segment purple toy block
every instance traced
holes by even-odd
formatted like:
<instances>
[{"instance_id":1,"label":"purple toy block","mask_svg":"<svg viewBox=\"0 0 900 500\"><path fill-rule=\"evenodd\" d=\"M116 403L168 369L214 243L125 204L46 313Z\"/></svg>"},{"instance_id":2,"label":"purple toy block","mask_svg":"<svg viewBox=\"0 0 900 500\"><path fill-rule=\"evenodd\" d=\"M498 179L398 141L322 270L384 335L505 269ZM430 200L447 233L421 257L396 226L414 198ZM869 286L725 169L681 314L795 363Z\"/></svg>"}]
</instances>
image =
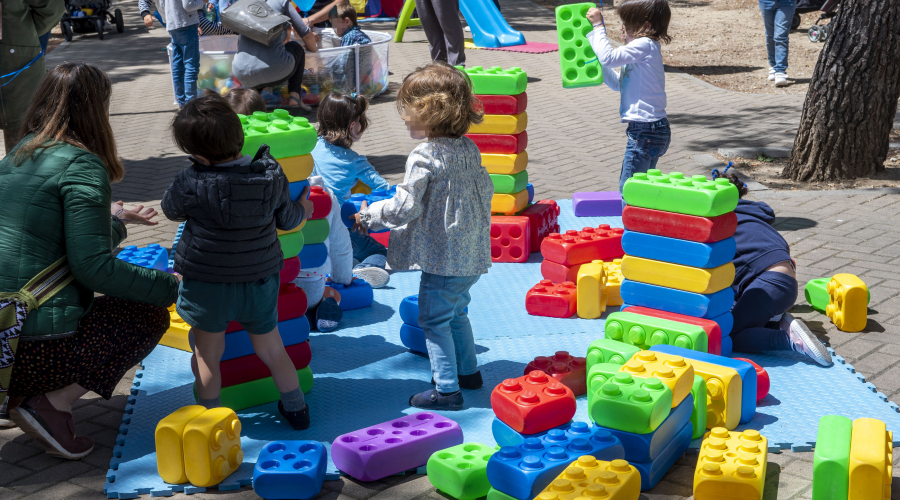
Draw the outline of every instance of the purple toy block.
<instances>
[{"instance_id":1,"label":"purple toy block","mask_svg":"<svg viewBox=\"0 0 900 500\"><path fill-rule=\"evenodd\" d=\"M575 217L581 217L612 216L621 216L623 211L621 194L617 191L604 191L600 192L575 192L572 200Z\"/></svg>"},{"instance_id":2,"label":"purple toy block","mask_svg":"<svg viewBox=\"0 0 900 500\"><path fill-rule=\"evenodd\" d=\"M346 434L337 437L332 444L331 453L333 462L338 469L356 479L364 481L373 481L424 465L433 453L463 443L463 432L457 423L438 414L427 412L420 412Z\"/></svg>"}]
</instances>

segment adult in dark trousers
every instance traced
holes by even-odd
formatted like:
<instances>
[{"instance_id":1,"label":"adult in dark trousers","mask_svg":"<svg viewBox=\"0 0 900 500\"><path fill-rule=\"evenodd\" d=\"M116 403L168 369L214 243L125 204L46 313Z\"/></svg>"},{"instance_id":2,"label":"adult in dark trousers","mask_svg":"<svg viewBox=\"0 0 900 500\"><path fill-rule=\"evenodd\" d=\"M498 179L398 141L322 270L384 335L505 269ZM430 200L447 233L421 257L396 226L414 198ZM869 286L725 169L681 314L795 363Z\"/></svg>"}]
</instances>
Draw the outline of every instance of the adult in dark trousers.
<instances>
[{"instance_id":1,"label":"adult in dark trousers","mask_svg":"<svg viewBox=\"0 0 900 500\"><path fill-rule=\"evenodd\" d=\"M465 65L464 38L464 33L459 17L459 0L415 0L417 12L428 40L432 60L446 62L452 65Z\"/></svg>"},{"instance_id":2,"label":"adult in dark trousers","mask_svg":"<svg viewBox=\"0 0 900 500\"><path fill-rule=\"evenodd\" d=\"M40 37L49 33L53 26L59 23L66 7L62 0L2 0L2 34L0 34L0 75L4 75L0 80L0 127L3 131L5 152L12 150L22 137L20 128L33 94L46 70ZM43 38L46 45L47 38Z\"/></svg>"}]
</instances>

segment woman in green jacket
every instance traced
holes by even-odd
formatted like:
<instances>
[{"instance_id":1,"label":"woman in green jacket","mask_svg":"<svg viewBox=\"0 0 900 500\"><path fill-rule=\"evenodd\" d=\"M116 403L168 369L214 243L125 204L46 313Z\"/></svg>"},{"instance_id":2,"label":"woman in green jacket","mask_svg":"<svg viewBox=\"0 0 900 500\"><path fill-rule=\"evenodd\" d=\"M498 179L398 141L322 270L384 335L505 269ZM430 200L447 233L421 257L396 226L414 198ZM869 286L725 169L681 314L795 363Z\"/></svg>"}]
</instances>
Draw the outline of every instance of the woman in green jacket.
<instances>
[{"instance_id":1,"label":"woman in green jacket","mask_svg":"<svg viewBox=\"0 0 900 500\"><path fill-rule=\"evenodd\" d=\"M71 459L83 458L94 448L92 439L75 435L71 405L90 390L108 399L124 374L155 347L170 323L167 308L177 297L178 279L166 273L136 266L115 258L112 252L126 236L126 222L150 218L154 213L129 213L111 202L111 183L122 179L125 171L118 157L108 114L112 86L105 72L85 63L65 63L52 69L40 82L23 124L24 139L0 163L0 292L14 292L54 262L66 256L75 280L25 318L14 359L9 391L10 418L54 455ZM8 361L7 352L3 352L0 365ZM105 295L94 300L94 293Z\"/></svg>"}]
</instances>

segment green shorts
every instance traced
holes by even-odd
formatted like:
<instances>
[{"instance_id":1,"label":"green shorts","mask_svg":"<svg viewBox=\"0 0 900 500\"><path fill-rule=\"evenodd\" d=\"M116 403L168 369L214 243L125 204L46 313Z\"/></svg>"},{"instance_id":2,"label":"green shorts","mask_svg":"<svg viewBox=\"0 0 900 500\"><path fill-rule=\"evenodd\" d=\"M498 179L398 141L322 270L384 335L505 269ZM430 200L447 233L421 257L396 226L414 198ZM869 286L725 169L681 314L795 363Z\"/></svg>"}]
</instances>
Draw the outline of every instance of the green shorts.
<instances>
[{"instance_id":1,"label":"green shorts","mask_svg":"<svg viewBox=\"0 0 900 500\"><path fill-rule=\"evenodd\" d=\"M179 287L179 295L176 305L176 311L186 323L197 329L208 332L224 332L230 321L236 321L251 334L267 334L277 326L277 305L280 283L279 273L275 273L267 277L253 282L231 283L213 283L184 277Z\"/></svg>"}]
</instances>

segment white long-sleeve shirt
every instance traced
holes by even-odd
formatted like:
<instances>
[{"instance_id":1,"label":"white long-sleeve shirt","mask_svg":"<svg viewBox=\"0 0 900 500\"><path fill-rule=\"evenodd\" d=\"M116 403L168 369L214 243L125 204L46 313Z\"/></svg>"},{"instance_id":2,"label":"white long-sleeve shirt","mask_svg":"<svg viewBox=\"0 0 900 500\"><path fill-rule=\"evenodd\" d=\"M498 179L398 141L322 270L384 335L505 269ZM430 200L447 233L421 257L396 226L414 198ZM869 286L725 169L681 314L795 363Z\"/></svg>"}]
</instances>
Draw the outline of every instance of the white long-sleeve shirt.
<instances>
[{"instance_id":1,"label":"white long-sleeve shirt","mask_svg":"<svg viewBox=\"0 0 900 500\"><path fill-rule=\"evenodd\" d=\"M641 37L623 46L614 49L608 40L605 27L601 26L594 29L587 37L603 69L603 80L611 89L621 93L620 114L622 122L653 122L666 117L665 76L660 43L647 37ZM621 72L616 72L613 68L621 68Z\"/></svg>"}]
</instances>

